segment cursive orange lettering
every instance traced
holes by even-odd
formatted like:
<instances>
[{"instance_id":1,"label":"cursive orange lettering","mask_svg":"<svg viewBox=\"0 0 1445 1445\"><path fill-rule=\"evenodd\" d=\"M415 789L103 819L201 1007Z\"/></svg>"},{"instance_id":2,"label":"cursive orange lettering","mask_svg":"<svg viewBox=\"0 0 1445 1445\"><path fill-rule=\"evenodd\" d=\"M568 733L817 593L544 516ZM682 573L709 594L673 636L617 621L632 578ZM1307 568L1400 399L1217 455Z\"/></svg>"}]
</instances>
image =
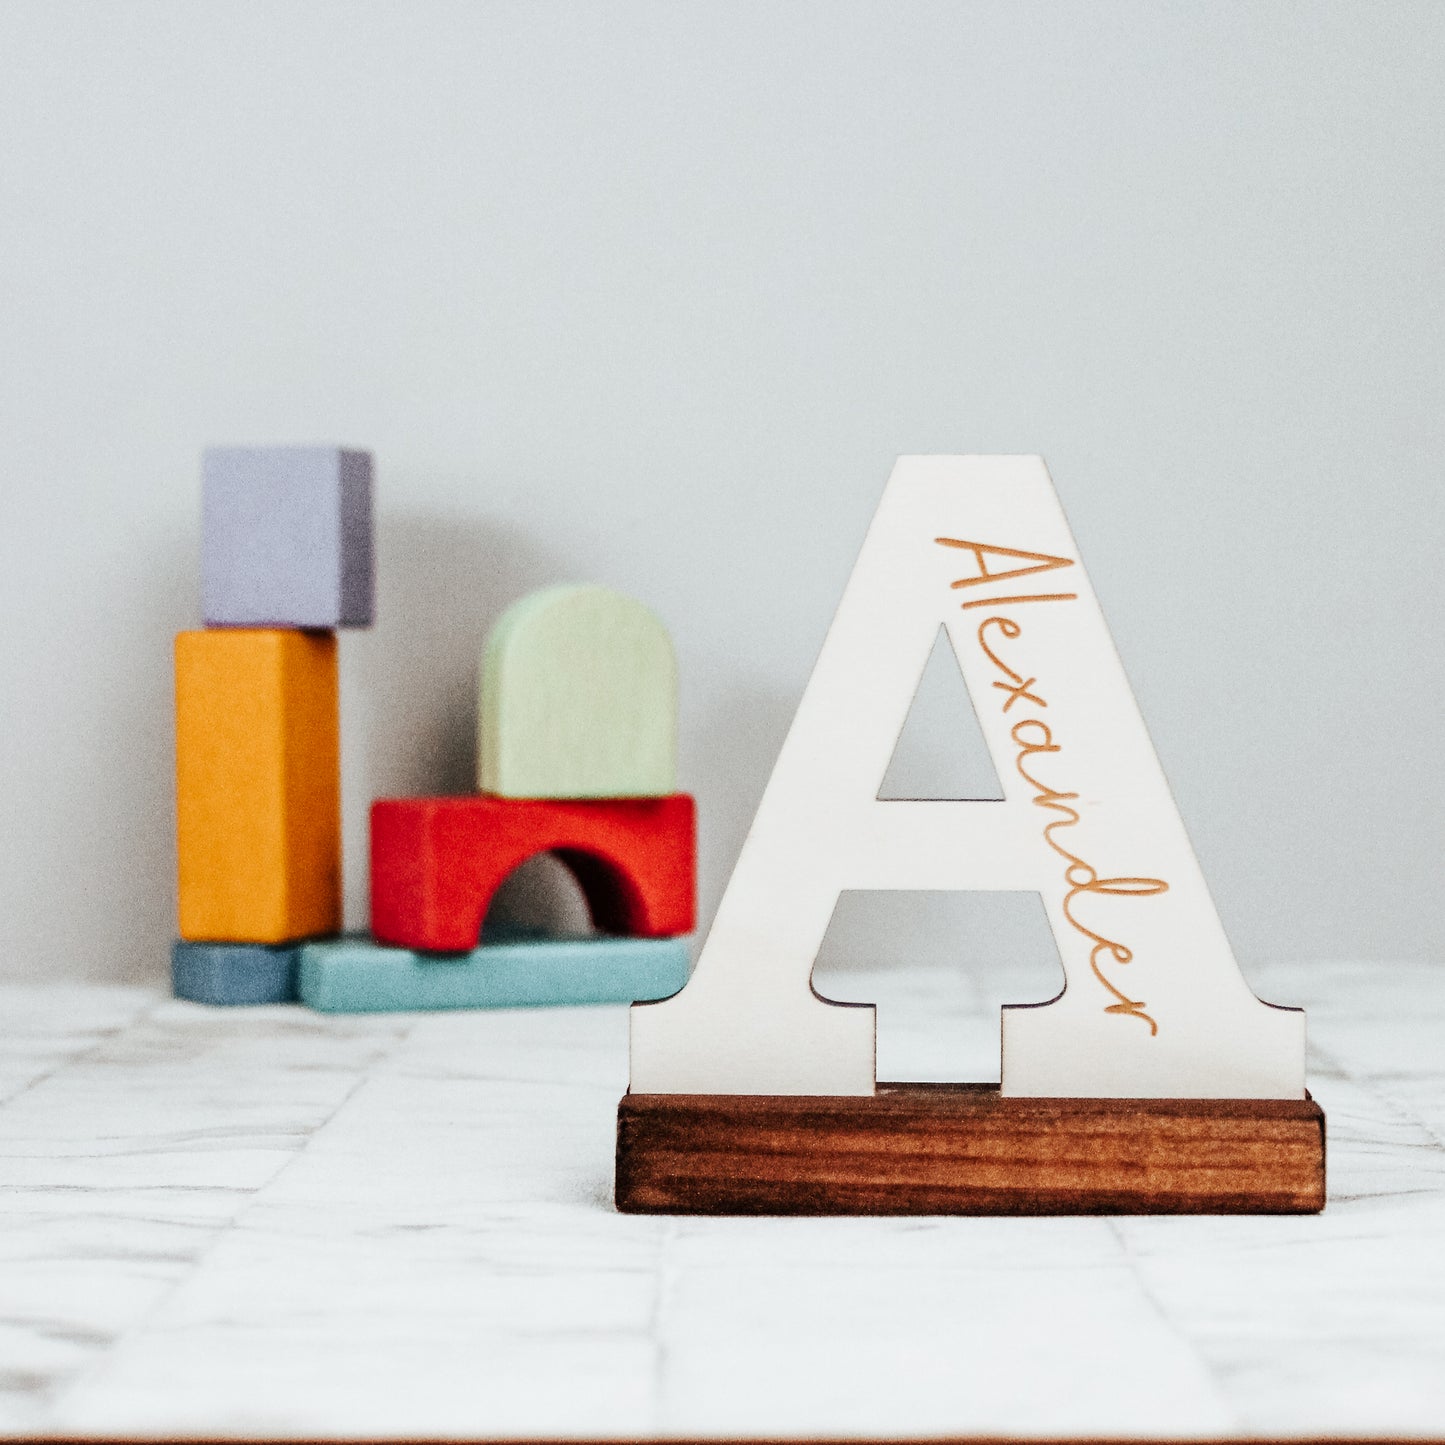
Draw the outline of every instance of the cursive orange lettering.
<instances>
[{"instance_id":1,"label":"cursive orange lettering","mask_svg":"<svg viewBox=\"0 0 1445 1445\"><path fill-rule=\"evenodd\" d=\"M1155 1036L1159 1027L1143 1002L1124 991L1105 969L1127 965L1135 958L1131 947L1093 927L1078 911L1088 899L1149 897L1168 892L1169 884L1162 879L1138 876L1105 877L1079 853L1065 844L1059 833L1080 826L1079 793L1053 787L1041 776L1035 759L1056 758L1064 751L1049 724L1039 717L1026 717L1014 722L1009 735L1016 748L1015 769L1033 791L1032 803L1050 815L1042 830L1043 839L1064 864L1062 912L1069 925L1088 942L1091 972L1115 1002L1105 1005L1105 1012L1140 1019ZM994 614L979 624L976 636L982 652L1007 681L994 681L993 686L1007 694L1000 709L1005 713L1020 700L1040 708L1048 706L1043 696L1035 691L1039 679L1017 672L990 644L989 629L994 629L1007 641L1017 641L1023 627L1011 617ZM1024 600L1067 600L1067 598L998 598L992 605L1005 605Z\"/></svg>"}]
</instances>

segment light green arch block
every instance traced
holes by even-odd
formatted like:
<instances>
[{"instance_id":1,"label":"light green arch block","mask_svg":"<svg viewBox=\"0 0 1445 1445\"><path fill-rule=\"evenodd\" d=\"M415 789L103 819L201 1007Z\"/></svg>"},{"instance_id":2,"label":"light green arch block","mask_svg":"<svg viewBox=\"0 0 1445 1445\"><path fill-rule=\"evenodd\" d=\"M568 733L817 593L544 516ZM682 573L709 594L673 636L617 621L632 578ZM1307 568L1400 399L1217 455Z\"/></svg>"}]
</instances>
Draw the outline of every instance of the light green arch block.
<instances>
[{"instance_id":1,"label":"light green arch block","mask_svg":"<svg viewBox=\"0 0 1445 1445\"><path fill-rule=\"evenodd\" d=\"M538 591L516 602L499 618L486 643L480 676L478 771L481 791L501 796L525 798L595 798L660 796L676 792L677 663L669 633L657 617L637 601L597 585L564 585Z\"/></svg>"}]
</instances>

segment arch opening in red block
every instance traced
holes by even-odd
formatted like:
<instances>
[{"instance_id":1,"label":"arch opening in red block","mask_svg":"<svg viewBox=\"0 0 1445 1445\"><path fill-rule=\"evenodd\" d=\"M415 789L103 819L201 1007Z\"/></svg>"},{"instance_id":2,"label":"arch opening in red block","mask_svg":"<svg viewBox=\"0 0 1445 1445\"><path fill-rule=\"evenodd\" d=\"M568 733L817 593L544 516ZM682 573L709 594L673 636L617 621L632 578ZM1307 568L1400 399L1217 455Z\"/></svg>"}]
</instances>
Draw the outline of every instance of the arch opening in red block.
<instances>
[{"instance_id":1,"label":"arch opening in red block","mask_svg":"<svg viewBox=\"0 0 1445 1445\"><path fill-rule=\"evenodd\" d=\"M593 925L599 932L626 936L637 934L646 925L647 905L643 892L626 868L602 854L581 849L564 848L552 850L576 880L586 900Z\"/></svg>"},{"instance_id":2,"label":"arch opening in red block","mask_svg":"<svg viewBox=\"0 0 1445 1445\"><path fill-rule=\"evenodd\" d=\"M629 936L641 926L646 915L646 899L626 869L604 855L581 849L561 848L541 851L523 860L502 878L489 898L480 900L482 937L494 930L537 928L550 935L596 933Z\"/></svg>"},{"instance_id":3,"label":"arch opening in red block","mask_svg":"<svg viewBox=\"0 0 1445 1445\"><path fill-rule=\"evenodd\" d=\"M378 941L433 951L463 951L476 946L488 906L507 877L538 853L553 852L577 879L596 925L605 931L639 937L662 937L691 932L695 914L695 810L692 798L682 794L659 798L586 801L507 799L490 796L379 800L372 808L372 930Z\"/></svg>"},{"instance_id":4,"label":"arch opening in red block","mask_svg":"<svg viewBox=\"0 0 1445 1445\"><path fill-rule=\"evenodd\" d=\"M588 899L575 874L554 851L542 851L523 861L506 876L494 893L483 918L481 935L489 941L504 934L533 933L553 937L585 937L597 931Z\"/></svg>"}]
</instances>

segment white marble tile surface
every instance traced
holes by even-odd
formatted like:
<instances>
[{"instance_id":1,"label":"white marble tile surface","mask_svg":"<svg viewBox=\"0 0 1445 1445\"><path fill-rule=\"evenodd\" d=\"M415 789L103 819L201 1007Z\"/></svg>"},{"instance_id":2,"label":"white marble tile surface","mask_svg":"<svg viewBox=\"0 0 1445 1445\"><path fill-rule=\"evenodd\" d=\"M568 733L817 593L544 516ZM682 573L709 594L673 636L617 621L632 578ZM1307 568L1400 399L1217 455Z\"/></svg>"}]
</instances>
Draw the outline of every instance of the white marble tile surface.
<instances>
[{"instance_id":1,"label":"white marble tile surface","mask_svg":"<svg viewBox=\"0 0 1445 1445\"><path fill-rule=\"evenodd\" d=\"M1315 1218L679 1220L617 1216L610 1205L614 1115L626 1078L624 1009L336 1018L297 1009L209 1010L133 989L0 989L0 1430L10 1433L329 1435L1445 1434L1445 969L1357 964L1263 969L1251 979L1266 998L1311 1006L1312 1088L1329 1115L1330 1207ZM886 984L903 1022L880 1035L881 1074L937 1077L950 1059L984 1076L997 1026L950 981L922 973Z\"/></svg>"}]
</instances>

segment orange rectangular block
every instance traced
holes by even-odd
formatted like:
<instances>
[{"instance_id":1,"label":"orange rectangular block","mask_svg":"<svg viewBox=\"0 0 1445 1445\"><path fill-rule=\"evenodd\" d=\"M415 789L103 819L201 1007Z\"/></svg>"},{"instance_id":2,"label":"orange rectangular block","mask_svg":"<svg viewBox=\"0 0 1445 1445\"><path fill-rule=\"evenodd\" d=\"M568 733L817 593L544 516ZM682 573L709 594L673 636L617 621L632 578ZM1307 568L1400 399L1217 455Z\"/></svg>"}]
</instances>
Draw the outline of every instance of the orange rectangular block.
<instances>
[{"instance_id":1,"label":"orange rectangular block","mask_svg":"<svg viewBox=\"0 0 1445 1445\"><path fill-rule=\"evenodd\" d=\"M337 650L335 634L272 629L218 629L180 633L175 643L179 932L183 940L276 943L339 932L341 924L341 835Z\"/></svg>"}]
</instances>

